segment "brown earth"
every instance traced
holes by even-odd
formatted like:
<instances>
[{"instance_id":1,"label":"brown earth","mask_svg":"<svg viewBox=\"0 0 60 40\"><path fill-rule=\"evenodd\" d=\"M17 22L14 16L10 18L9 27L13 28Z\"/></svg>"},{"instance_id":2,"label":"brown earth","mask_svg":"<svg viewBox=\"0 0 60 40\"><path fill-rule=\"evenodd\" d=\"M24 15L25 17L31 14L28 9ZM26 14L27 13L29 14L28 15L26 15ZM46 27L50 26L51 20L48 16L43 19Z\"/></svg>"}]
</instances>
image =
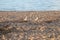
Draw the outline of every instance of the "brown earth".
<instances>
[{"instance_id":1,"label":"brown earth","mask_svg":"<svg viewBox=\"0 0 60 40\"><path fill-rule=\"evenodd\" d=\"M10 11L11 12L7 11L9 12L5 11L0 11L0 40L60 40L60 11L27 11L29 12L25 11L24 12L22 11L18 12L20 11L14 11L16 12Z\"/></svg>"}]
</instances>

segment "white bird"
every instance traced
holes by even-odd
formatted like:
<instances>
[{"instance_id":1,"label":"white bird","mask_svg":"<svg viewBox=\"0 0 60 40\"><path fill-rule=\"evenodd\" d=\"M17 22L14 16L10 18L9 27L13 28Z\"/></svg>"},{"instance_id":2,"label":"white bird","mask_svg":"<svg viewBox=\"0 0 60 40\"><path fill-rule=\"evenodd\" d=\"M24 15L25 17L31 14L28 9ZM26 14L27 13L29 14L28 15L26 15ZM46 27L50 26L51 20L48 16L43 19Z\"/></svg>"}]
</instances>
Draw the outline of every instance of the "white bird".
<instances>
[{"instance_id":1,"label":"white bird","mask_svg":"<svg viewBox=\"0 0 60 40\"><path fill-rule=\"evenodd\" d=\"M39 20L38 19L38 17L36 17L35 21Z\"/></svg>"},{"instance_id":2,"label":"white bird","mask_svg":"<svg viewBox=\"0 0 60 40\"><path fill-rule=\"evenodd\" d=\"M24 19L24 21L27 21L27 15Z\"/></svg>"}]
</instances>

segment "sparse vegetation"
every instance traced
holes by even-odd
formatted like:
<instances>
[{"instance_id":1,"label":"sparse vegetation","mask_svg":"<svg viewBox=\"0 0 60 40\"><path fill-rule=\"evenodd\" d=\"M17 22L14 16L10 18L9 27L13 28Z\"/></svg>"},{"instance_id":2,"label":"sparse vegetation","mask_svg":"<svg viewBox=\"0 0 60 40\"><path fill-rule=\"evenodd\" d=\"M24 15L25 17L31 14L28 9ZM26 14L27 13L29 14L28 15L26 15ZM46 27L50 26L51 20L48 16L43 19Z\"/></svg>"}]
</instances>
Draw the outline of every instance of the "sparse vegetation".
<instances>
[{"instance_id":1,"label":"sparse vegetation","mask_svg":"<svg viewBox=\"0 0 60 40\"><path fill-rule=\"evenodd\" d=\"M43 11L37 12L33 12L29 11L31 12L0 12L0 17L1 15L0 22L0 40L60 40L60 17L59 19L60 15L60 12L58 11L51 11L41 12ZM13 17L12 18L12 16L13 16Z\"/></svg>"}]
</instances>

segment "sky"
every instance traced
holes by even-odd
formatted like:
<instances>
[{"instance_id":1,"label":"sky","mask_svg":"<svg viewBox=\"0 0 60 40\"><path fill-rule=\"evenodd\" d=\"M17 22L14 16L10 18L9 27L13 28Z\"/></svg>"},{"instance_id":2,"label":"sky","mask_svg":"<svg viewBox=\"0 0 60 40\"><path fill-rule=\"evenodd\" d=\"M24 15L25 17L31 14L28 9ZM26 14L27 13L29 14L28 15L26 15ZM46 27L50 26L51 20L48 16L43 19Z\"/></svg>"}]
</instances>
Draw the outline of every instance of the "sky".
<instances>
[{"instance_id":1,"label":"sky","mask_svg":"<svg viewBox=\"0 0 60 40\"><path fill-rule=\"evenodd\" d=\"M0 0L0 11L34 11L47 10L60 10L60 0Z\"/></svg>"}]
</instances>

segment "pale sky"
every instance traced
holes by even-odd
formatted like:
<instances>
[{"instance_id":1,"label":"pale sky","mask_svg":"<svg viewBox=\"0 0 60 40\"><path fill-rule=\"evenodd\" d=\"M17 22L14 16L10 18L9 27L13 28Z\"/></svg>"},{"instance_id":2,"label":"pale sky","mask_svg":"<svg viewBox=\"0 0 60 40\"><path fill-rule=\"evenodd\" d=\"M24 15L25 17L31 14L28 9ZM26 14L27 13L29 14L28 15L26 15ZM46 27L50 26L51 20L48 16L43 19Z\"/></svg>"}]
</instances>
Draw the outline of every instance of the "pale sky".
<instances>
[{"instance_id":1,"label":"pale sky","mask_svg":"<svg viewBox=\"0 0 60 40\"><path fill-rule=\"evenodd\" d=\"M38 10L36 11L45 10L60 10L60 0L0 0L0 10L6 11L7 10L11 11L12 10L17 11L15 10L20 11L24 11L25 10L26 11L31 10L29 11Z\"/></svg>"}]
</instances>

